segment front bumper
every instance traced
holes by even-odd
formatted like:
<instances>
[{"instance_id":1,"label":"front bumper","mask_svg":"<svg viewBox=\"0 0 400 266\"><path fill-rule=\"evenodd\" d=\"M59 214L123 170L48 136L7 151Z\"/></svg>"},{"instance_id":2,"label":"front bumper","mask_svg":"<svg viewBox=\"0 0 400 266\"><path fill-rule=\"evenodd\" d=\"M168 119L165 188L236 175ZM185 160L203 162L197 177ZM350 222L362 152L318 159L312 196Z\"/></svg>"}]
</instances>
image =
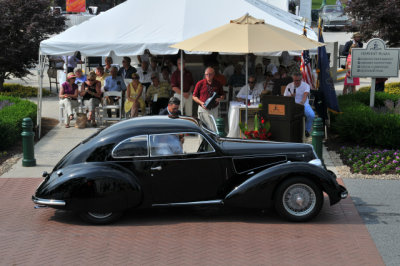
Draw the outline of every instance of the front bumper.
<instances>
[{"instance_id":1,"label":"front bumper","mask_svg":"<svg viewBox=\"0 0 400 266\"><path fill-rule=\"evenodd\" d=\"M339 184L340 188L340 193L341 199L343 199L347 198L348 194L348 192L346 188L344 186L340 185Z\"/></svg>"},{"instance_id":2,"label":"front bumper","mask_svg":"<svg viewBox=\"0 0 400 266\"><path fill-rule=\"evenodd\" d=\"M50 207L64 207L66 204L66 202L62 200L47 199L43 199L32 196L32 201L40 207L45 207L43 206Z\"/></svg>"}]
</instances>

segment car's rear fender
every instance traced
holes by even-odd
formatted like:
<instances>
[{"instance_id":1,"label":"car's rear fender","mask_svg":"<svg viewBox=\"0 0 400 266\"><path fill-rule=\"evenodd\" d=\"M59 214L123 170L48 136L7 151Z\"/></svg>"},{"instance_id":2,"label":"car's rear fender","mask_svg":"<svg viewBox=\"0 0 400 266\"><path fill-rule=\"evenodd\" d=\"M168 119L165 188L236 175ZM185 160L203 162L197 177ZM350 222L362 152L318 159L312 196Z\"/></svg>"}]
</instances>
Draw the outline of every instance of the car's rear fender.
<instances>
[{"instance_id":1,"label":"car's rear fender","mask_svg":"<svg viewBox=\"0 0 400 266\"><path fill-rule=\"evenodd\" d=\"M40 199L49 199L65 201L65 209L77 211L95 211L99 212L112 211L121 211L133 207L139 206L143 199L141 186L137 178L128 170L116 164L103 162L99 163L85 163L72 165L58 170L54 172L40 185L34 196Z\"/></svg>"},{"instance_id":2,"label":"car's rear fender","mask_svg":"<svg viewBox=\"0 0 400 266\"><path fill-rule=\"evenodd\" d=\"M251 177L231 191L224 199L224 204L233 206L262 208L269 207L272 203L274 192L278 184L287 178L294 176L300 176L308 178L312 180L324 191L329 195L331 205L336 203L341 199L340 195L342 190L333 175L321 167L309 163L301 162L288 162L271 167L260 172Z\"/></svg>"}]
</instances>

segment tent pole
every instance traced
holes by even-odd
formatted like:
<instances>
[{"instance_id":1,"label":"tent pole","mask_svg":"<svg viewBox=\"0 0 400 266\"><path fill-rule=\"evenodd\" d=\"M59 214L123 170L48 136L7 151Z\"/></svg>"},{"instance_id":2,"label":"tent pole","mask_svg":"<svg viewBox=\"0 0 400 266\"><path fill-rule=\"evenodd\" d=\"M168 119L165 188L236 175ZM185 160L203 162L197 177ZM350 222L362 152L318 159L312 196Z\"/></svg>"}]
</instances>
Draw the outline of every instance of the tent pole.
<instances>
[{"instance_id":1,"label":"tent pole","mask_svg":"<svg viewBox=\"0 0 400 266\"><path fill-rule=\"evenodd\" d=\"M39 70L38 68L39 79L38 97L37 104L37 118L38 136L39 140L41 136L41 124L42 106L42 94L43 78L43 74L44 68L43 63L44 65L43 58L43 57L40 51L39 52Z\"/></svg>"},{"instance_id":2,"label":"tent pole","mask_svg":"<svg viewBox=\"0 0 400 266\"><path fill-rule=\"evenodd\" d=\"M181 75L180 77L181 83L180 85L181 89L180 87L181 92L180 97L181 95L180 104L181 113L183 116L183 71L184 73L183 64L183 50L181 50L180 61L181 66L180 69L181 69L180 74Z\"/></svg>"},{"instance_id":3,"label":"tent pole","mask_svg":"<svg viewBox=\"0 0 400 266\"><path fill-rule=\"evenodd\" d=\"M248 54L246 54L246 83L247 87L246 94L246 99L245 103L246 107L245 118L245 124L247 128L248 118L248 104L247 104L249 92L248 75Z\"/></svg>"}]
</instances>

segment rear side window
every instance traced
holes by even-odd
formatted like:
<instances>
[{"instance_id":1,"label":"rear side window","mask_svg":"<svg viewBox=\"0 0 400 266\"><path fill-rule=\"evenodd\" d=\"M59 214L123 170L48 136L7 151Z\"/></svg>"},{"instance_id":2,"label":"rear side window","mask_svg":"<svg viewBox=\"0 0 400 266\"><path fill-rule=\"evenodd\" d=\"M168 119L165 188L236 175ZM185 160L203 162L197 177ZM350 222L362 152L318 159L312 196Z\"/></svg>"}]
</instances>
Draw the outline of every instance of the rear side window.
<instances>
[{"instance_id":1,"label":"rear side window","mask_svg":"<svg viewBox=\"0 0 400 266\"><path fill-rule=\"evenodd\" d=\"M142 135L140 136L136 136L125 140L116 145L112 152L112 156L115 158L121 158L142 157L147 157L149 153L148 150L148 139L147 135Z\"/></svg>"}]
</instances>

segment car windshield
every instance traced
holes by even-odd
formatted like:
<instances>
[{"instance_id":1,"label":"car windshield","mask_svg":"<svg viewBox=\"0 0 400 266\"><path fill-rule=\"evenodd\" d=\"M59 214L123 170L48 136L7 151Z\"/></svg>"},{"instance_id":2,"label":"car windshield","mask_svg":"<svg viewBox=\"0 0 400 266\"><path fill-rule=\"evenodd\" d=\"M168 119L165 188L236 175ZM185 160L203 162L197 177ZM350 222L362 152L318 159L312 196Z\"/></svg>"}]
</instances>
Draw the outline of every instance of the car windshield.
<instances>
[{"instance_id":1,"label":"car windshield","mask_svg":"<svg viewBox=\"0 0 400 266\"><path fill-rule=\"evenodd\" d=\"M331 13L336 12L343 13L343 8L340 6L325 6L324 9L324 13Z\"/></svg>"}]
</instances>

